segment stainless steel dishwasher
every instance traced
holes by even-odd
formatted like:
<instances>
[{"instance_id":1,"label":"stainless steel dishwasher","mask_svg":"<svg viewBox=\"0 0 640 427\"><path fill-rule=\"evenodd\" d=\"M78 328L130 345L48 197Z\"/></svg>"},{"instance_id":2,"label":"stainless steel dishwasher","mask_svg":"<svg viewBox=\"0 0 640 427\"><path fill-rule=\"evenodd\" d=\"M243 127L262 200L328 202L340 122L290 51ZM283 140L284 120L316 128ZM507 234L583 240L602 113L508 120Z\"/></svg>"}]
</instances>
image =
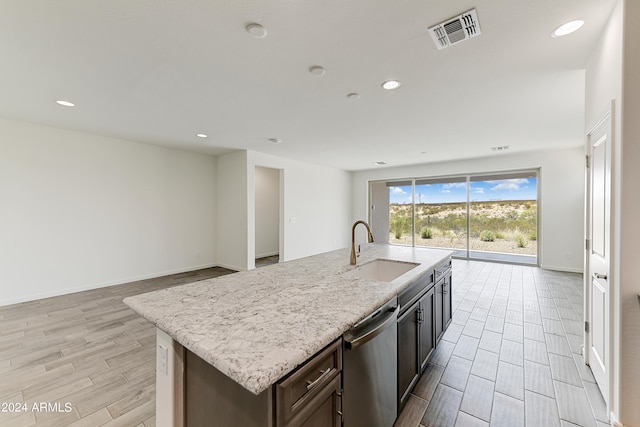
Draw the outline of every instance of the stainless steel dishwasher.
<instances>
[{"instance_id":1,"label":"stainless steel dishwasher","mask_svg":"<svg viewBox=\"0 0 640 427\"><path fill-rule=\"evenodd\" d=\"M397 415L397 320L398 310L397 297L395 297L361 321L343 336L344 349L343 356L343 427L392 427Z\"/></svg>"}]
</instances>

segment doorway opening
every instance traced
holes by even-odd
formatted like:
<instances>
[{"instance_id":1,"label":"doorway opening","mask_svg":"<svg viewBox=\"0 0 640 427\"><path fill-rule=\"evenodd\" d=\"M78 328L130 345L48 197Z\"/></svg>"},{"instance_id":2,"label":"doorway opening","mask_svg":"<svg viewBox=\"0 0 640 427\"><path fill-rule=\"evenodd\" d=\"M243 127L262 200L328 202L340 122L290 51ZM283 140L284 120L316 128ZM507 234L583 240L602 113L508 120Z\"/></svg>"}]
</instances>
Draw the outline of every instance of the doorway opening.
<instances>
[{"instance_id":1,"label":"doorway opening","mask_svg":"<svg viewBox=\"0 0 640 427\"><path fill-rule=\"evenodd\" d=\"M277 263L280 261L280 232L281 214L280 209L281 205L280 176L281 170L257 166L255 168L255 266L256 268Z\"/></svg>"}]
</instances>

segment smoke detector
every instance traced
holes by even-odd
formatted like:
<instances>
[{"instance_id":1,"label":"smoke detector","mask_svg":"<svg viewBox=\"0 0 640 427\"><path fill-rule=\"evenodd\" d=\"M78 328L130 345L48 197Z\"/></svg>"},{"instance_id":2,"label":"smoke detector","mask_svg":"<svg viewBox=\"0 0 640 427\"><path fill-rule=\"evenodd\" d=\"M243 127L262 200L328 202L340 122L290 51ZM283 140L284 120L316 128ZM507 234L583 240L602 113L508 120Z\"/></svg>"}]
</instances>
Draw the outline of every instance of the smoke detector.
<instances>
[{"instance_id":1,"label":"smoke detector","mask_svg":"<svg viewBox=\"0 0 640 427\"><path fill-rule=\"evenodd\" d=\"M438 49L443 49L460 42L477 36L481 34L479 23L475 8L460 15L431 27L428 30Z\"/></svg>"}]
</instances>

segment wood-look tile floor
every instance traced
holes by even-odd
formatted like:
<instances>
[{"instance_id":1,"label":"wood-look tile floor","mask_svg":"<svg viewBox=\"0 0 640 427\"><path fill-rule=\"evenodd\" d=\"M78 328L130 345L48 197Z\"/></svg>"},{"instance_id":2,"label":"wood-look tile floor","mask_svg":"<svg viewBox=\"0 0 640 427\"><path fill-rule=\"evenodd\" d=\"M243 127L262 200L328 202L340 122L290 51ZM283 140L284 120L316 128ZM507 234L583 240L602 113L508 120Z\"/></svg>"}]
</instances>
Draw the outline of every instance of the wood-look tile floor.
<instances>
[{"instance_id":1,"label":"wood-look tile floor","mask_svg":"<svg viewBox=\"0 0 640 427\"><path fill-rule=\"evenodd\" d=\"M179 274L7 306L0 307L0 426L102 426L155 426L155 327L124 305L122 301L124 297L232 273L230 269L210 268L197 271Z\"/></svg>"},{"instance_id":2,"label":"wood-look tile floor","mask_svg":"<svg viewBox=\"0 0 640 427\"><path fill-rule=\"evenodd\" d=\"M609 425L604 402L590 370L582 361L583 290L582 275L544 270L535 267L457 260L453 261L453 319L397 421L395 427L497 426L514 427L580 426L601 427Z\"/></svg>"}]
</instances>

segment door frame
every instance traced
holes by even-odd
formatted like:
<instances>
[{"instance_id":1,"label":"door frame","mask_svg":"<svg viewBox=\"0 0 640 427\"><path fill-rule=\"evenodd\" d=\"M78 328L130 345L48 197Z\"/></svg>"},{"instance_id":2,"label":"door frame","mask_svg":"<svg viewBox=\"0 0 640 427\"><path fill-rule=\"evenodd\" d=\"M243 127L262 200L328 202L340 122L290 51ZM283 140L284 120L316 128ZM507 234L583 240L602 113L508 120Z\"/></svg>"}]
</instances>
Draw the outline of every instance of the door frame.
<instances>
[{"instance_id":1,"label":"door frame","mask_svg":"<svg viewBox=\"0 0 640 427\"><path fill-rule=\"evenodd\" d=\"M608 357L606 361L607 379L606 391L603 396L609 415L613 402L614 366L615 362L614 351L614 294L615 290L614 261L613 241L614 237L613 220L614 208L613 203L614 197L613 178L615 173L614 168L614 127L615 119L614 112L615 100L611 100L609 104L598 117L598 121L586 130L585 137L585 183L584 188L585 192L584 225L585 232L583 284L584 296L584 307L583 307L585 326L584 338L582 355L585 363L590 366L591 328L587 331L586 325L592 325L591 310L591 282L593 273L590 263L590 257L592 237L591 232L591 141L590 136L596 132L605 121L609 121L607 133L611 150L610 156L609 203L609 250L608 293L608 328L605 340L605 353Z\"/></svg>"}]
</instances>

